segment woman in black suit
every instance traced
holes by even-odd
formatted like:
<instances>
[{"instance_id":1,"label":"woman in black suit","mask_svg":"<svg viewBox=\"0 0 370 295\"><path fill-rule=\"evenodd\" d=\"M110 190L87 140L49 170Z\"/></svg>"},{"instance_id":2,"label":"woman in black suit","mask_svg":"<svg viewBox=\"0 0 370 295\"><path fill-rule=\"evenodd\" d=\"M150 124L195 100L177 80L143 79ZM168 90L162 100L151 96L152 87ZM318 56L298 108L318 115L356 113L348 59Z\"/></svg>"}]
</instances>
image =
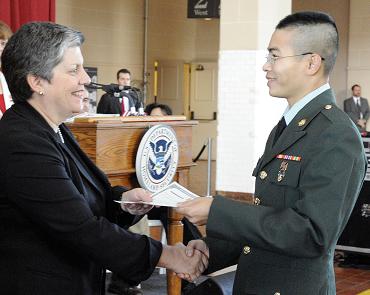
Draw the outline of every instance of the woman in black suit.
<instances>
[{"instance_id":1,"label":"woman in black suit","mask_svg":"<svg viewBox=\"0 0 370 295\"><path fill-rule=\"evenodd\" d=\"M113 200L150 201L152 195L140 188L127 191L122 187L111 187L106 177L83 152L68 129L62 122L75 113L79 112L86 93L84 85L91 82L83 67L83 59L80 48L84 38L81 33L65 26L49 23L34 22L25 25L11 37L2 55L2 68L14 100L14 105L6 113L0 122L0 294L54 295L69 294L104 295L105 268L109 269L135 285L148 278L156 265L167 267L179 273L188 274L188 279L192 280L201 273L207 263L199 251L195 259L187 257L183 246L165 246L145 236L130 233L118 225L128 227L138 220L133 214L143 214L152 208L145 205L120 205Z\"/></svg>"}]
</instances>

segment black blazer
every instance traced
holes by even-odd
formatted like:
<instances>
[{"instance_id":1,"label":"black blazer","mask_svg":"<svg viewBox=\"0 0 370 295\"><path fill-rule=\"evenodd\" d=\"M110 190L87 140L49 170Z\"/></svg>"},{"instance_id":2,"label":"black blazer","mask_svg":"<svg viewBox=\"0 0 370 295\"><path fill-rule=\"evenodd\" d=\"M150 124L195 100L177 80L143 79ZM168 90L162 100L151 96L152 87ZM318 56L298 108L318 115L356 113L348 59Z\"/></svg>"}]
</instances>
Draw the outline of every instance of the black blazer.
<instances>
[{"instance_id":1,"label":"black blazer","mask_svg":"<svg viewBox=\"0 0 370 295\"><path fill-rule=\"evenodd\" d=\"M122 110L122 103L121 103L119 98L113 96L113 95L106 93L100 99L97 108L97 113L106 114L120 114L121 116Z\"/></svg>"},{"instance_id":2,"label":"black blazer","mask_svg":"<svg viewBox=\"0 0 370 295\"><path fill-rule=\"evenodd\" d=\"M150 276L158 261L162 250L161 244L149 238L128 232L115 223L130 226L134 220L133 216L120 210L119 205L113 202L124 191L123 187L111 187L106 177L82 151L68 129L63 124L61 128L65 143L61 142L60 138L50 127L37 111L27 103L17 103L8 110L0 122L0 285L0 294L59 295L65 294L76 295L104 294L104 269L107 268L123 277L126 281L136 284Z\"/></svg>"},{"instance_id":3,"label":"black blazer","mask_svg":"<svg viewBox=\"0 0 370 295\"><path fill-rule=\"evenodd\" d=\"M118 114L122 115L122 103L119 98L112 95L113 94L105 93L100 99L97 108L97 113L108 114ZM139 109L142 105L140 97L140 93L137 91L129 90L125 95L129 100L129 107L135 107L137 112Z\"/></svg>"}]
</instances>

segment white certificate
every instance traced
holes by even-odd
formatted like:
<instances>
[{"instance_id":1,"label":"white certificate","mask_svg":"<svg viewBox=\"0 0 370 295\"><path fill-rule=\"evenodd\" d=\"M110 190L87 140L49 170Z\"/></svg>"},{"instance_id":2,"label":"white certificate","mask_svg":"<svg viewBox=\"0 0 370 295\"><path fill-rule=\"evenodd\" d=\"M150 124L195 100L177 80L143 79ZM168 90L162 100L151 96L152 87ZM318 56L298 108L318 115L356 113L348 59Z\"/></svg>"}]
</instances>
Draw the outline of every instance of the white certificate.
<instances>
[{"instance_id":1,"label":"white certificate","mask_svg":"<svg viewBox=\"0 0 370 295\"><path fill-rule=\"evenodd\" d=\"M177 207L177 204L185 201L194 199L200 196L198 196L176 182L173 182L165 188L157 192L152 194L153 202L140 202L122 201L124 203L141 203L153 205L158 206L173 207ZM116 201L117 202L121 203L121 201Z\"/></svg>"}]
</instances>

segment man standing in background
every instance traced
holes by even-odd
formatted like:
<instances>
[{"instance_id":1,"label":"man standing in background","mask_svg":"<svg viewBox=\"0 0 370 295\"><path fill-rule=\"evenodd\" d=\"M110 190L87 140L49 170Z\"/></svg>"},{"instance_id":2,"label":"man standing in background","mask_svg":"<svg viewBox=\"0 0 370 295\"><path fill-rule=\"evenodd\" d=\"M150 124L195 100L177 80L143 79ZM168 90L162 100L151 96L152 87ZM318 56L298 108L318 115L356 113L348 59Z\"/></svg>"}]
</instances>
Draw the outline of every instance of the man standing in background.
<instances>
[{"instance_id":1,"label":"man standing in background","mask_svg":"<svg viewBox=\"0 0 370 295\"><path fill-rule=\"evenodd\" d=\"M361 132L366 131L366 124L369 117L369 107L368 102L366 98L361 97L361 89L360 85L356 84L351 87L352 92L352 96L344 101L344 110L349 116L359 129Z\"/></svg>"}]
</instances>

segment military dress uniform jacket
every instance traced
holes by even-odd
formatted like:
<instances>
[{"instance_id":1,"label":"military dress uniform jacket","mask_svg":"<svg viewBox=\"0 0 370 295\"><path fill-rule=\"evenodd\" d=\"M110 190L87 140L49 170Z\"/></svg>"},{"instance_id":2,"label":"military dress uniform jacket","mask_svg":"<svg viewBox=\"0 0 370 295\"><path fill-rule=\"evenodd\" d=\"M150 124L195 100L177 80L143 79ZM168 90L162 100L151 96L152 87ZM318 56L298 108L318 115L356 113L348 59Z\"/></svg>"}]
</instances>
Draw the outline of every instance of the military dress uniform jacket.
<instances>
[{"instance_id":1,"label":"military dress uniform jacket","mask_svg":"<svg viewBox=\"0 0 370 295\"><path fill-rule=\"evenodd\" d=\"M104 295L105 269L110 269L134 285L150 276L160 257L162 248L161 244L147 237L128 232L118 225L127 226L133 225L135 217L121 210L119 205L112 200L119 199L124 189L123 187L111 187L106 177L85 154L80 148L69 130L62 123L61 130L65 142L55 133L38 112L26 102L13 105L4 115L0 123L0 287L0 294L5 295Z\"/></svg>"},{"instance_id":2,"label":"military dress uniform jacket","mask_svg":"<svg viewBox=\"0 0 370 295\"><path fill-rule=\"evenodd\" d=\"M335 294L335 280L333 266L333 256L336 243L348 220L363 183L366 166L366 159L361 139L357 129L347 116L337 107L330 88L312 100L300 111L285 129L273 147L272 142L275 134L276 126L272 131L268 139L263 156L259 160L253 174L256 178L254 204L247 204L220 197L215 198L210 210L207 226L207 236L206 241L210 249L210 259L209 272L233 264L238 264L233 291L234 295L248 294L269 295L279 294L286 295L312 295Z\"/></svg>"}]
</instances>

